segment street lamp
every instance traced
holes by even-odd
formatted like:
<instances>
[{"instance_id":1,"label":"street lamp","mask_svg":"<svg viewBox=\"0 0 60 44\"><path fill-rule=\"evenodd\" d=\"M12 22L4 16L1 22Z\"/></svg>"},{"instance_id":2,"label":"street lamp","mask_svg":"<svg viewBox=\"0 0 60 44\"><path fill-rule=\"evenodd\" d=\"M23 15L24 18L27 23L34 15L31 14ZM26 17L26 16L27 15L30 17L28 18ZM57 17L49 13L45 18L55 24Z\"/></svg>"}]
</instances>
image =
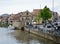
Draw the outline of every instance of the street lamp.
<instances>
[{"instance_id":1,"label":"street lamp","mask_svg":"<svg viewBox=\"0 0 60 44\"><path fill-rule=\"evenodd\" d=\"M52 9L54 12L54 0L52 0Z\"/></svg>"},{"instance_id":2,"label":"street lamp","mask_svg":"<svg viewBox=\"0 0 60 44\"><path fill-rule=\"evenodd\" d=\"M53 20L55 20L54 13L54 0L52 0L52 4L53 16L54 17ZM57 42L57 37L55 36L56 40ZM56 33L54 34L56 35ZM56 30L56 27L55 28Z\"/></svg>"},{"instance_id":3,"label":"street lamp","mask_svg":"<svg viewBox=\"0 0 60 44\"><path fill-rule=\"evenodd\" d=\"M52 9L53 21L54 23L54 0L52 0Z\"/></svg>"}]
</instances>

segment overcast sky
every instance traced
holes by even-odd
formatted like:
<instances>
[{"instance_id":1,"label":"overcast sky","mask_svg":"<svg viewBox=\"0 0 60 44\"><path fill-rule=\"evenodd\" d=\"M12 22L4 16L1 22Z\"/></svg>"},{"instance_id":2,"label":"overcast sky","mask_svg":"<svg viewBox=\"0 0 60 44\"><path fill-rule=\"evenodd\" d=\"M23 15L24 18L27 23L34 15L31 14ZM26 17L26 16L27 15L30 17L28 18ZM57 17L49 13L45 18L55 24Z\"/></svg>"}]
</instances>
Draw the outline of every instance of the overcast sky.
<instances>
[{"instance_id":1,"label":"overcast sky","mask_svg":"<svg viewBox=\"0 0 60 44\"><path fill-rule=\"evenodd\" d=\"M46 4L52 11L53 9L52 10L53 5L52 4L53 0L0 0L0 15L6 13L11 14L12 13L16 13L27 10L32 11L34 9L38 9L43 8ZM60 13L60 0L54 0L54 11L57 11L60 15L59 11Z\"/></svg>"}]
</instances>

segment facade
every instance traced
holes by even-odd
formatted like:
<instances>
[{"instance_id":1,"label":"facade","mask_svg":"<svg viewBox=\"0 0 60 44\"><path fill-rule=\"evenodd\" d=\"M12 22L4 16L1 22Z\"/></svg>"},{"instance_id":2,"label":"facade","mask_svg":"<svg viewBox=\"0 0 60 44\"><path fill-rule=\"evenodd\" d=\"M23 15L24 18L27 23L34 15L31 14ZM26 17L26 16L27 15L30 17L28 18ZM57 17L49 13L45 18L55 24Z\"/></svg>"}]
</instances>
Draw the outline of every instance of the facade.
<instances>
[{"instance_id":1,"label":"facade","mask_svg":"<svg viewBox=\"0 0 60 44\"><path fill-rule=\"evenodd\" d=\"M13 20L13 16L11 14L8 19L8 23L11 24L12 24Z\"/></svg>"},{"instance_id":2,"label":"facade","mask_svg":"<svg viewBox=\"0 0 60 44\"><path fill-rule=\"evenodd\" d=\"M34 16L38 14L40 10L41 9L33 9L33 12L32 12Z\"/></svg>"},{"instance_id":3,"label":"facade","mask_svg":"<svg viewBox=\"0 0 60 44\"><path fill-rule=\"evenodd\" d=\"M51 12L53 16L53 21L57 21L58 19L58 13L56 12L51 11Z\"/></svg>"},{"instance_id":4,"label":"facade","mask_svg":"<svg viewBox=\"0 0 60 44\"><path fill-rule=\"evenodd\" d=\"M2 18L2 23L8 23L8 19L9 15L5 14L1 16Z\"/></svg>"},{"instance_id":5,"label":"facade","mask_svg":"<svg viewBox=\"0 0 60 44\"><path fill-rule=\"evenodd\" d=\"M8 23L8 18L2 18L2 23Z\"/></svg>"},{"instance_id":6,"label":"facade","mask_svg":"<svg viewBox=\"0 0 60 44\"><path fill-rule=\"evenodd\" d=\"M28 11L21 12L20 15L20 22L24 22L25 24L26 25L30 23L32 23L33 18L33 14L27 10Z\"/></svg>"},{"instance_id":7,"label":"facade","mask_svg":"<svg viewBox=\"0 0 60 44\"><path fill-rule=\"evenodd\" d=\"M8 23L11 24L15 21L19 21L20 16L16 14L11 14L8 19Z\"/></svg>"},{"instance_id":8,"label":"facade","mask_svg":"<svg viewBox=\"0 0 60 44\"><path fill-rule=\"evenodd\" d=\"M60 22L60 16L58 16L58 18L57 22Z\"/></svg>"},{"instance_id":9,"label":"facade","mask_svg":"<svg viewBox=\"0 0 60 44\"><path fill-rule=\"evenodd\" d=\"M9 16L8 21L9 24L13 24L14 26L15 24L19 24L20 27L20 23L21 23L21 26L22 24L27 25L27 24L32 23L32 20L33 20L33 14L27 10L27 11L24 11L16 14L12 14ZM19 22L21 22L19 23Z\"/></svg>"}]
</instances>

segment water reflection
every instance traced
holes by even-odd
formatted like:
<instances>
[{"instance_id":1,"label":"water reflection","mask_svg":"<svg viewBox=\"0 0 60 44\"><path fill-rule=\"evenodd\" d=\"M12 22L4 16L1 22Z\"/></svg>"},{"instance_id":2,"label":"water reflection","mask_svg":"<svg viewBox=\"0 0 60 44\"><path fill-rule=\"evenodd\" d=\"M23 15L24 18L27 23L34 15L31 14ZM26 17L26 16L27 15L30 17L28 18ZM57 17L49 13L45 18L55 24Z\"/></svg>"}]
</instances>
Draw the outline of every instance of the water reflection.
<instances>
[{"instance_id":1,"label":"water reflection","mask_svg":"<svg viewBox=\"0 0 60 44\"><path fill-rule=\"evenodd\" d=\"M44 39L41 37L36 36L30 33L19 30L9 30L6 28L0 28L0 44L56 44L54 42Z\"/></svg>"},{"instance_id":2,"label":"water reflection","mask_svg":"<svg viewBox=\"0 0 60 44\"><path fill-rule=\"evenodd\" d=\"M29 44L56 44L54 42L50 41L47 40L42 38L43 37L39 37L30 33L19 30L16 30L12 33L11 33L13 37L15 37L18 43Z\"/></svg>"}]
</instances>

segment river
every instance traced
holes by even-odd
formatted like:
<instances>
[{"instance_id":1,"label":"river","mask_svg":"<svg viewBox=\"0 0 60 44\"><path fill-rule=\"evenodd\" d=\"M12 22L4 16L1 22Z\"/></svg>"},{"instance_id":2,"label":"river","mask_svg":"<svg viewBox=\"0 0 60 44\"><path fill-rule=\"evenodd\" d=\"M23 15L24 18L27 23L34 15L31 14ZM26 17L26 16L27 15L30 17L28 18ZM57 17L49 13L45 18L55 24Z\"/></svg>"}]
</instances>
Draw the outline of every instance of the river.
<instances>
[{"instance_id":1,"label":"river","mask_svg":"<svg viewBox=\"0 0 60 44\"><path fill-rule=\"evenodd\" d=\"M55 42L44 39L41 37L39 37L30 33L19 30L10 30L7 28L0 28L0 44L57 44Z\"/></svg>"}]
</instances>

